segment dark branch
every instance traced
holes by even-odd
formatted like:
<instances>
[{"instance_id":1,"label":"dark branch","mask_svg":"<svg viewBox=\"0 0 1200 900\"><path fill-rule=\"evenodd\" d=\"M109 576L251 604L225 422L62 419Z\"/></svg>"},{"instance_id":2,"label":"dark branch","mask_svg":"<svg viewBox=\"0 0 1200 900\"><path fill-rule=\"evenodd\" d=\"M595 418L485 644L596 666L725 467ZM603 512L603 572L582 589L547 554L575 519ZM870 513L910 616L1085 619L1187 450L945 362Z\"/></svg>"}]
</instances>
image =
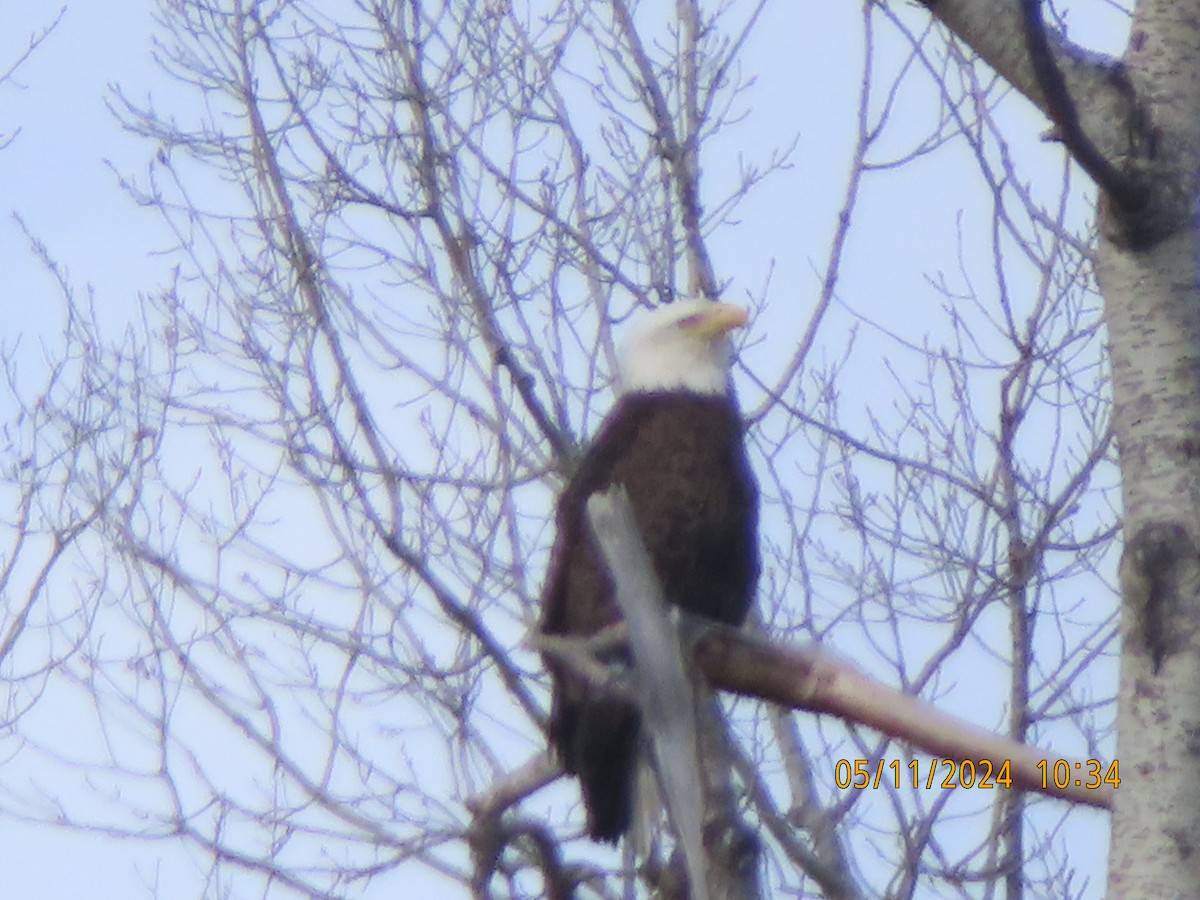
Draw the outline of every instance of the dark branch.
<instances>
[{"instance_id":1,"label":"dark branch","mask_svg":"<svg viewBox=\"0 0 1200 900\"><path fill-rule=\"evenodd\" d=\"M1148 191L1134 179L1114 166L1100 151L1084 131L1080 123L1075 103L1069 92L1063 75L1056 63L1050 48L1041 11L1041 0L1021 0L1026 43L1032 69L1045 101L1046 112L1057 127L1060 138L1070 154L1105 193L1127 212L1139 210L1148 200Z\"/></svg>"}]
</instances>

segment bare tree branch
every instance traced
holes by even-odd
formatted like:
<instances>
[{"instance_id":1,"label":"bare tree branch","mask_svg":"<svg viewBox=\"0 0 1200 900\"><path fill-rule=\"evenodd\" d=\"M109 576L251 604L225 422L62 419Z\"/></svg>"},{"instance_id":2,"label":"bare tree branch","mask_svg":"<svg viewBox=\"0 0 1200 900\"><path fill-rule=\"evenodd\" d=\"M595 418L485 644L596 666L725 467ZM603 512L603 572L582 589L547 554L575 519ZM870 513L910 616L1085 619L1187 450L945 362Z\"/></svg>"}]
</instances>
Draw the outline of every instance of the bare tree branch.
<instances>
[{"instance_id":1,"label":"bare tree branch","mask_svg":"<svg viewBox=\"0 0 1200 900\"><path fill-rule=\"evenodd\" d=\"M1058 128L1058 135L1075 160L1121 207L1134 212L1148 202L1149 195L1145 187L1119 169L1098 148L1082 127L1074 98L1069 94L1067 84L1054 58L1046 32L1041 0L1021 0L1025 36L1031 65L1048 115Z\"/></svg>"},{"instance_id":2,"label":"bare tree branch","mask_svg":"<svg viewBox=\"0 0 1200 900\"><path fill-rule=\"evenodd\" d=\"M944 713L914 697L880 684L845 660L818 646L803 648L772 645L734 629L714 625L696 642L693 653L698 665L716 687L769 700L797 709L833 714L902 739L953 765L966 761L987 762L997 774L1008 764L1014 786L1103 809L1112 808L1114 787L1094 777L1091 788L1073 778L1066 787L1057 787L1047 773L1059 757L992 733ZM1069 760L1073 773L1080 767Z\"/></svg>"},{"instance_id":3,"label":"bare tree branch","mask_svg":"<svg viewBox=\"0 0 1200 900\"><path fill-rule=\"evenodd\" d=\"M622 489L591 497L587 504L588 518L615 584L615 597L623 615L634 662L634 677L644 724L653 748L655 767L686 864L691 895L701 900L710 897L703 827L708 818L703 800L707 796L698 755L699 743L695 710L696 698L681 655L678 636L669 619L666 604L638 530L629 501ZM719 882L729 880L718 873L713 873Z\"/></svg>"}]
</instances>

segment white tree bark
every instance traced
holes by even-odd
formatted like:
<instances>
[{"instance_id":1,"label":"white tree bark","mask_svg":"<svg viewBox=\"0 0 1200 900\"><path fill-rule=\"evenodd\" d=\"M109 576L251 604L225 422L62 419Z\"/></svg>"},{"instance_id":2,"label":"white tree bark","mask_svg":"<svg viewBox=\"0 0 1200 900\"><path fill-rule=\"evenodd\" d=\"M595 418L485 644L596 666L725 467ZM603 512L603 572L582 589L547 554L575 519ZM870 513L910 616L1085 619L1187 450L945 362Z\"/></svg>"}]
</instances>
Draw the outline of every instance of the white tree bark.
<instances>
[{"instance_id":1,"label":"white tree bark","mask_svg":"<svg viewBox=\"0 0 1200 900\"><path fill-rule=\"evenodd\" d=\"M1103 237L1095 268L1105 299L1113 372L1114 422L1121 458L1126 546L1122 563L1124 635L1118 720L1118 760L1127 779L1117 793L1110 858L1110 896L1186 896L1200 883L1200 779L1197 764L1200 740L1200 559L1197 555L1200 513L1200 299L1195 208L1200 148L1200 11L1193 5L1152 0L1138 4L1126 65L1159 149L1149 164L1161 185L1158 215L1173 227L1169 238L1146 249L1123 245L1120 211L1105 207L1100 221Z\"/></svg>"},{"instance_id":2,"label":"white tree bark","mask_svg":"<svg viewBox=\"0 0 1200 900\"><path fill-rule=\"evenodd\" d=\"M1100 245L1094 266L1104 298L1112 364L1114 400L1113 424L1119 447L1123 489L1125 549L1121 567L1123 648L1118 720L1118 761L1122 780L1115 801L1108 896L1135 897L1191 896L1200 881L1200 592L1200 276L1196 213L1200 164L1200 7L1163 0L1142 0L1136 6L1128 49L1120 65L1087 58L1052 36L1047 42L1083 135L1115 175L1133 187L1133 204L1101 176ZM1024 30L1026 7L1018 0L995 3L965 1L927 4L951 29L1061 126L1052 94L1034 68Z\"/></svg>"},{"instance_id":3,"label":"white tree bark","mask_svg":"<svg viewBox=\"0 0 1200 900\"><path fill-rule=\"evenodd\" d=\"M1117 756L1124 781L1116 794L1110 860L1110 896L1184 896L1200 881L1200 784L1196 762L1200 721L1200 568L1195 535L1200 534L1197 461L1200 445L1200 300L1195 289L1197 249L1195 234L1189 228L1147 253L1131 253L1106 242L1097 261L1097 274L1105 291L1115 393L1114 424L1119 438L1124 502L1125 549L1122 561L1123 633Z\"/></svg>"}]
</instances>

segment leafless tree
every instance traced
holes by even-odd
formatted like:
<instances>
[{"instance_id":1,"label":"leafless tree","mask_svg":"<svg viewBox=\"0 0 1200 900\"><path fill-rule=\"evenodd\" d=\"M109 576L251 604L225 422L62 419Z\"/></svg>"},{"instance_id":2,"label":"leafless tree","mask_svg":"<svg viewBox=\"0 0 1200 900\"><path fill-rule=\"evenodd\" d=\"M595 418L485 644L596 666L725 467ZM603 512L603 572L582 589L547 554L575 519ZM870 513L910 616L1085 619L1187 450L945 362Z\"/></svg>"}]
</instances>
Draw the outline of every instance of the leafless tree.
<instances>
[{"instance_id":1,"label":"leafless tree","mask_svg":"<svg viewBox=\"0 0 1200 900\"><path fill-rule=\"evenodd\" d=\"M770 38L807 20L762 1L721 3L289 2L170 0L161 6L159 61L185 99L167 108L122 93L119 114L152 145L152 160L127 186L171 230L178 274L118 330L70 295L69 348L88 388L17 424L53 474L12 478L49 524L12 523L19 534L73 538L71 571L31 593L22 656L0 654L6 698L54 694L86 711L74 734L8 712L5 749L38 774L0 797L7 813L128 836L184 842L202 864L196 894L342 897L428 890L491 897L637 896L662 874L585 841L577 796L545 749L546 677L531 641L555 490L610 402L615 330L637 309L693 292L741 300L758 312L736 374L763 493L765 571L756 625L772 644L829 646L887 684L1018 741L1097 761L1099 788L1114 756L1119 499L1087 182L1057 145L1040 144L1023 101L974 53L953 1L936 7L965 45L917 9L866 2L775 47ZM725 705L744 810L764 845L764 885L787 896L1095 896L1101 813L1005 787L1003 773L935 759L863 725L738 697ZM759 91L756 78L836 43L839 70L781 91ZM763 120L789 126L765 143Z\"/></svg>"}]
</instances>

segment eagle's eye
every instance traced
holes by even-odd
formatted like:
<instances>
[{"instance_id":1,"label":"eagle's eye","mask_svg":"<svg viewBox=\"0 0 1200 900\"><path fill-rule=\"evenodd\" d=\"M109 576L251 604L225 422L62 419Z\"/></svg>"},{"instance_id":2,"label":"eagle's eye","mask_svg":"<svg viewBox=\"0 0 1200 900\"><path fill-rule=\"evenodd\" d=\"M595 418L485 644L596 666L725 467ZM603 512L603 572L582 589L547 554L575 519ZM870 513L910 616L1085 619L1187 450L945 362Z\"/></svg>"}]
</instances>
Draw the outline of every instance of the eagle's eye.
<instances>
[{"instance_id":1,"label":"eagle's eye","mask_svg":"<svg viewBox=\"0 0 1200 900\"><path fill-rule=\"evenodd\" d=\"M699 325L704 319L706 314L702 312L689 315L681 319L677 323L678 327L686 329Z\"/></svg>"}]
</instances>

